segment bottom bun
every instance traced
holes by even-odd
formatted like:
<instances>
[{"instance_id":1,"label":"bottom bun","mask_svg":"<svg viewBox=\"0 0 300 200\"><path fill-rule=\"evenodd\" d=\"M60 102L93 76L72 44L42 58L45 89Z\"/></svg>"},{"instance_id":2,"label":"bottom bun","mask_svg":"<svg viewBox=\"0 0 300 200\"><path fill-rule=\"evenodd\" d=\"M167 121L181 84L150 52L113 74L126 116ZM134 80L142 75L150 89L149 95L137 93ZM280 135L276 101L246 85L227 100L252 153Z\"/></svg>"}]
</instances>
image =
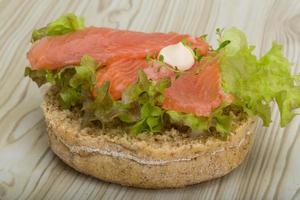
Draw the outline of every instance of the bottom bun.
<instances>
[{"instance_id":1,"label":"bottom bun","mask_svg":"<svg viewBox=\"0 0 300 200\"><path fill-rule=\"evenodd\" d=\"M127 134L120 128L102 129L95 127L81 128L81 119L78 113L60 108L54 97L54 93L50 90L45 96L44 102L42 106L48 129L49 141L52 151L67 164L78 171L105 181L116 183L123 185L145 188L161 188L180 187L198 183L223 176L231 171L239 165L244 159L251 146L251 140L255 120L251 119L243 120L230 135L228 140L224 141L212 136L208 137L191 137L174 129L163 133L154 135L148 134L141 134L134 136Z\"/></svg>"}]
</instances>

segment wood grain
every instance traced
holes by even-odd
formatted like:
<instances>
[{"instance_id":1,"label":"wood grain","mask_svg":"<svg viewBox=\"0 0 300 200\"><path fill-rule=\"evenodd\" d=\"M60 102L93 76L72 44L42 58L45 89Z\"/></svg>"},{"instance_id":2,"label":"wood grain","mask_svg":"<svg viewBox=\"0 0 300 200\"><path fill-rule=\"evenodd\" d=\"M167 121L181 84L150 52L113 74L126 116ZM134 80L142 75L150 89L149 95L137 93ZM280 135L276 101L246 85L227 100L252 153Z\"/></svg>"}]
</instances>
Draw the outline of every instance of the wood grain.
<instances>
[{"instance_id":1,"label":"wood grain","mask_svg":"<svg viewBox=\"0 0 300 200\"><path fill-rule=\"evenodd\" d=\"M39 106L41 102L40 90L28 79L23 77L23 70L28 63L26 59L26 53L30 45L29 40L32 29L44 25L51 20L67 12L73 12L85 16L87 24L91 25L145 31L161 31L166 32L173 31L198 35L208 32L210 41L214 41L214 31L216 27L225 27L236 26L244 30L247 34L250 42L257 45L255 52L258 56L266 51L274 40L284 44L284 53L294 65L293 72L300 72L300 0L294 0L222 0L218 1L180 0L156 0L150 1L130 0L91 0L66 0L62 1L56 0L43 1L25 0L0 0L0 135L0 199L150 199L300 199L300 118L296 117L290 125L284 129L280 128L278 110L274 107L272 114L274 121L269 128L263 128L261 123L257 125L255 142L252 150L243 164L229 175L216 180L184 188L169 190L146 190L124 187L99 181L90 177L79 174L61 162L51 151L48 146L44 121Z\"/></svg>"}]
</instances>

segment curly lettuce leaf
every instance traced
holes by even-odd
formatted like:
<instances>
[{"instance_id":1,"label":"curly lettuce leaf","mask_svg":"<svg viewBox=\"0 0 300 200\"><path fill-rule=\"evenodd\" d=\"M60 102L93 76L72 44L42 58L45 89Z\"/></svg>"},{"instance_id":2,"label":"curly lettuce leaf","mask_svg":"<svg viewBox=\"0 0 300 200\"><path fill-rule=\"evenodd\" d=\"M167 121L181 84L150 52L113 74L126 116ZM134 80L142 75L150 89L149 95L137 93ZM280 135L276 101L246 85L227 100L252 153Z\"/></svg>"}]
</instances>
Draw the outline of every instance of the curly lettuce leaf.
<instances>
[{"instance_id":1,"label":"curly lettuce leaf","mask_svg":"<svg viewBox=\"0 0 300 200\"><path fill-rule=\"evenodd\" d=\"M170 86L171 82L168 78L157 81L158 82L149 80L144 72L141 69L138 73L138 81L130 86L123 92L122 101L123 105L134 105L139 108L139 116L137 121L131 126L130 131L135 134L142 132L148 131L153 133L161 131L164 126L163 116L165 112L159 105L163 102L164 98L163 94L165 89ZM124 121L121 117L120 120Z\"/></svg>"},{"instance_id":2,"label":"curly lettuce leaf","mask_svg":"<svg viewBox=\"0 0 300 200\"><path fill-rule=\"evenodd\" d=\"M52 71L48 70L33 70L29 67L26 67L24 72L24 76L27 76L31 78L39 87L48 82L53 82L53 78L54 74Z\"/></svg>"},{"instance_id":3,"label":"curly lettuce leaf","mask_svg":"<svg viewBox=\"0 0 300 200\"><path fill-rule=\"evenodd\" d=\"M231 106L228 106L224 105L214 110L210 117L209 116L210 123L209 128L213 127L221 137L226 139L232 129L232 126L234 118L235 115L234 115L231 113L226 112L226 109Z\"/></svg>"},{"instance_id":4,"label":"curly lettuce leaf","mask_svg":"<svg viewBox=\"0 0 300 200\"><path fill-rule=\"evenodd\" d=\"M34 30L32 34L32 42L36 41L44 37L49 36L57 35L61 35L79 30L83 29L84 27L84 21L83 17L79 17L77 16L72 13L65 14L67 15L62 16L50 23L45 27L43 27L39 29Z\"/></svg>"},{"instance_id":5,"label":"curly lettuce leaf","mask_svg":"<svg viewBox=\"0 0 300 200\"><path fill-rule=\"evenodd\" d=\"M141 104L144 104L148 102L152 104L160 104L163 102L164 98L163 93L165 89L171 85L171 82L169 78L165 78L158 81L152 81L148 79L146 74L141 70L139 70L138 73L138 81L134 84L130 85L123 93L122 97L122 101L125 103L129 103L137 101Z\"/></svg>"},{"instance_id":6,"label":"curly lettuce leaf","mask_svg":"<svg viewBox=\"0 0 300 200\"><path fill-rule=\"evenodd\" d=\"M221 60L222 86L225 92L232 94L236 97L235 104L240 105L249 115L257 115L262 118L265 126L269 125L271 121L270 103L274 101L278 105L281 117L281 126L286 126L292 119L296 113L293 112L294 109L300 106L300 87L295 84L297 78L291 74L290 69L291 65L284 56L282 50L282 46L274 42L271 49L258 60L252 52L254 47L248 45L245 34L235 28L224 30L224 34L221 36L220 41L230 40L231 42L224 49L220 59Z\"/></svg>"},{"instance_id":7,"label":"curly lettuce leaf","mask_svg":"<svg viewBox=\"0 0 300 200\"><path fill-rule=\"evenodd\" d=\"M103 127L111 127L116 125L119 119L123 122L128 125L135 122L139 119L139 111L135 104L125 104L120 101L114 101L109 91L110 83L109 81L105 81L101 86L95 89L95 85L91 85L96 91L96 95L91 98L85 99L82 104L83 118L83 124L85 125L91 122L95 121L99 121Z\"/></svg>"},{"instance_id":8,"label":"curly lettuce leaf","mask_svg":"<svg viewBox=\"0 0 300 200\"><path fill-rule=\"evenodd\" d=\"M191 113L182 113L174 111L171 110L166 112L168 115L172 124L176 124L181 126L185 126L189 127L194 135L200 135L213 129L217 131L218 135L222 138L226 139L228 135L232 129L232 125L234 118L232 113L226 111L229 109L230 105L224 104L218 108L213 111L209 117L198 117Z\"/></svg>"},{"instance_id":9,"label":"curly lettuce leaf","mask_svg":"<svg viewBox=\"0 0 300 200\"><path fill-rule=\"evenodd\" d=\"M114 115L112 111L113 105L113 101L111 96L109 93L109 85L110 85L109 81L105 81L101 87L97 88L97 93L96 98L89 103L85 103L83 107L83 109L87 114L87 112L91 112L95 117L95 119L97 119L101 121L102 125L106 124L114 119Z\"/></svg>"},{"instance_id":10,"label":"curly lettuce leaf","mask_svg":"<svg viewBox=\"0 0 300 200\"><path fill-rule=\"evenodd\" d=\"M198 117L190 113L182 113L170 110L171 111L167 111L167 113L170 118L171 123L181 125L187 126L187 127L191 128L192 132L199 133L204 132L202 131L207 131L209 127L208 119L203 117Z\"/></svg>"},{"instance_id":11,"label":"curly lettuce leaf","mask_svg":"<svg viewBox=\"0 0 300 200\"><path fill-rule=\"evenodd\" d=\"M148 102L147 104L142 105L140 113L140 119L130 128L130 132L137 134L143 132L151 132L153 133L160 132L164 126L163 116L164 112L161 107L155 106Z\"/></svg>"},{"instance_id":12,"label":"curly lettuce leaf","mask_svg":"<svg viewBox=\"0 0 300 200\"><path fill-rule=\"evenodd\" d=\"M54 85L58 88L59 92L59 100L61 104L64 108L69 108L73 106L80 105L87 99L89 99L92 97L92 93L93 87L96 81L96 70L98 66L97 62L91 57L86 55L82 57L81 61L79 66L75 66L71 68L66 68L59 70L33 70L28 67L25 70L25 76L28 76L40 86L47 83Z\"/></svg>"},{"instance_id":13,"label":"curly lettuce leaf","mask_svg":"<svg viewBox=\"0 0 300 200\"><path fill-rule=\"evenodd\" d=\"M165 79L157 82L149 80L143 71L138 71L138 81L130 86L124 91L122 100L114 101L113 100L109 92L109 83L107 80L101 87L97 88L97 94L94 100L84 102L83 107L85 115L85 120L89 119L86 121L99 120L103 126L114 124L117 119L126 124L128 129L131 133L136 134L143 132L150 132L155 133L161 131L165 125L163 120L164 110L157 105L161 103L164 89L170 85L169 81Z\"/></svg>"}]
</instances>

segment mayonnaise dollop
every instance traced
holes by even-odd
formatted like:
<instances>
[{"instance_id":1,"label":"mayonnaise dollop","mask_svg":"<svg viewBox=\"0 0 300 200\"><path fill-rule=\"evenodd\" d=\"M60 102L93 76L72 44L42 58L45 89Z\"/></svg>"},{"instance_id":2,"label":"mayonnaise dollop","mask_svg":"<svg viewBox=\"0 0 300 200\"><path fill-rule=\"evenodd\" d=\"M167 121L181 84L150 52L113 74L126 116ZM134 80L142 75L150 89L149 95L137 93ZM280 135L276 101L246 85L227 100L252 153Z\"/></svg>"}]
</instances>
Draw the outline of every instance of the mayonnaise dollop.
<instances>
[{"instance_id":1,"label":"mayonnaise dollop","mask_svg":"<svg viewBox=\"0 0 300 200\"><path fill-rule=\"evenodd\" d=\"M178 43L173 45L171 45L167 46L161 49L159 55L162 55L164 59L163 62L175 68L176 66L178 70L183 71L190 69L193 65L194 65L195 61L192 50L188 47L187 47L181 42Z\"/></svg>"}]
</instances>

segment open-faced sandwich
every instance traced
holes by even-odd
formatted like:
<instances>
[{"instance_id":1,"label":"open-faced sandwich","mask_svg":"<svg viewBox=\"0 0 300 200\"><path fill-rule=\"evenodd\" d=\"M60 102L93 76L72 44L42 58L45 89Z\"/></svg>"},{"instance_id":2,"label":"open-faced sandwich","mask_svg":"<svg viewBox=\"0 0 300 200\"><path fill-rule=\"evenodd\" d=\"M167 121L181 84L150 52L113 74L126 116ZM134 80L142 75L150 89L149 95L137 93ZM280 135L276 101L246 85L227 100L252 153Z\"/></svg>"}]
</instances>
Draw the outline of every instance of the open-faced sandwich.
<instances>
[{"instance_id":1,"label":"open-faced sandwich","mask_svg":"<svg viewBox=\"0 0 300 200\"><path fill-rule=\"evenodd\" d=\"M250 148L254 125L257 117L261 118L266 127L271 123L270 103L276 103L279 109L281 126L286 126L295 115L294 109L300 106L300 89L296 82L296 76L291 75L289 61L284 57L281 46L274 42L270 50L259 59L252 53L254 47L248 45L246 37L240 30L233 28L223 30L217 29L218 47L213 49L206 41L206 36L195 37L186 34L170 33L146 33L99 27L85 27L83 19L72 14L67 14L32 33L32 46L27 55L30 65L24 73L40 86L47 83L51 85L44 98L43 109L48 129L49 143L54 153L70 166L79 171L106 181L137 187L152 188L178 187L197 183L225 175L236 167L242 162Z\"/></svg>"}]
</instances>

